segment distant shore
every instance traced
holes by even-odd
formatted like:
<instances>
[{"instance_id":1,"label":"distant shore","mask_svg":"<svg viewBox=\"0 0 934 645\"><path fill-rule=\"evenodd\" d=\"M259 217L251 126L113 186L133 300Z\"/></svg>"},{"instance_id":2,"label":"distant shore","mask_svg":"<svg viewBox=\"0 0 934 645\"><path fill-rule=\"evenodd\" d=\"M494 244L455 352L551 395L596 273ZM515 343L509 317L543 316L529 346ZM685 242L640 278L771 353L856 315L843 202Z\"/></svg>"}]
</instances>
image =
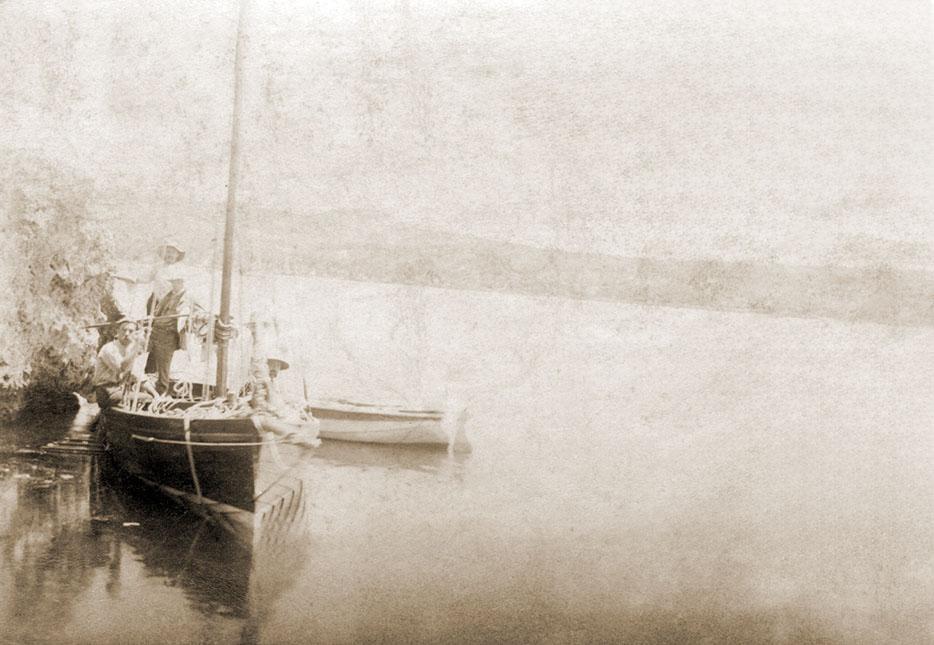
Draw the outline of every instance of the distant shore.
<instances>
[{"instance_id":1,"label":"distant shore","mask_svg":"<svg viewBox=\"0 0 934 645\"><path fill-rule=\"evenodd\" d=\"M246 272L316 276L357 281L511 293L627 303L757 313L780 316L833 319L910 326L934 326L934 272L902 267L896 262L868 261L861 265L798 266L776 262L617 256L566 252L461 235L442 236L440 232L411 227L370 224L358 215L337 217L319 216L248 219L239 231L239 263ZM196 220L181 238L188 247L187 262L207 269L215 255L213 249L214 223ZM147 240L130 240L126 260L137 259L146 249Z\"/></svg>"}]
</instances>

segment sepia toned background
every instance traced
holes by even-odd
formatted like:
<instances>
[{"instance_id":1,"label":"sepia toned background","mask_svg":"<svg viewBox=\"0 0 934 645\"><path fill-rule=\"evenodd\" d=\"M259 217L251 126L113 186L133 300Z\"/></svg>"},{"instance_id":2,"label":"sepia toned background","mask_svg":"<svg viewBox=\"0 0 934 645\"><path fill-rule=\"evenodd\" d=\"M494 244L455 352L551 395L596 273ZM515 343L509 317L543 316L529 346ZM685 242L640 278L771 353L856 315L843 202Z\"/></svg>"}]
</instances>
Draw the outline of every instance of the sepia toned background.
<instances>
[{"instance_id":1,"label":"sepia toned background","mask_svg":"<svg viewBox=\"0 0 934 645\"><path fill-rule=\"evenodd\" d=\"M295 360L289 377L306 379L315 394L423 405L465 404L473 454L459 462L367 453L321 457L308 469L315 488L308 558L262 620L266 642L440 642L929 642L934 629L934 438L934 340L931 49L934 38L930 3L823 0L780 2L254 2L245 13L236 318L267 308L278 315ZM112 230L118 265L135 271L152 261L154 246L170 236L186 245L190 285L208 303L227 190L237 6L231 2L40 2L0 1L0 151L5 168L36 158L68 171L92 216ZM93 576L65 602L40 583L31 596L48 617L68 606L61 621L35 621L15 603L13 588L49 560L9 548L19 576L0 573L0 614L39 640L144 641L164 629L184 643L236 626L237 617L200 613L160 580L123 565L128 584L114 592ZM129 589L159 600L166 612L126 620ZM9 545L34 534L8 530Z\"/></svg>"},{"instance_id":2,"label":"sepia toned background","mask_svg":"<svg viewBox=\"0 0 934 645\"><path fill-rule=\"evenodd\" d=\"M299 234L284 250L320 242L379 245L391 230L411 245L444 243L450 237L497 253L496 242L609 256L743 261L784 265L874 265L931 270L930 179L930 7L924 2L817 1L784 3L590 2L255 2L247 9L240 197L247 222L285 218ZM111 222L128 247L139 252L153 227L169 227L183 237L198 238L225 203L229 146L236 3L19 2L6 0L0 21L6 54L0 67L5 146L50 157L81 170L94 184L93 213Z\"/></svg>"}]
</instances>

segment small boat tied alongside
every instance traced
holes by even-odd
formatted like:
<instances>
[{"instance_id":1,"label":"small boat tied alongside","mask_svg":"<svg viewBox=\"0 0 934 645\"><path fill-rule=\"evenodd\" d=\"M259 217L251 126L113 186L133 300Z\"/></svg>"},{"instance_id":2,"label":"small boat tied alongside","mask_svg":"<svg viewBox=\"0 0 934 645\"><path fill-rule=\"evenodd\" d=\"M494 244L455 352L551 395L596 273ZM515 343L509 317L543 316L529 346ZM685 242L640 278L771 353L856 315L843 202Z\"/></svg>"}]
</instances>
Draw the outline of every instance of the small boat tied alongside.
<instances>
[{"instance_id":1,"label":"small boat tied alongside","mask_svg":"<svg viewBox=\"0 0 934 645\"><path fill-rule=\"evenodd\" d=\"M102 455L105 451L105 445L100 434L93 431L99 412L98 405L90 403L78 393L74 393L78 406L78 410L67 431L63 437L44 445L38 452L42 454L86 456ZM21 454L37 452L28 448L26 451L17 451Z\"/></svg>"},{"instance_id":2,"label":"small boat tied alongside","mask_svg":"<svg viewBox=\"0 0 934 645\"><path fill-rule=\"evenodd\" d=\"M465 433L465 408L456 408L446 411L427 409L413 409L397 405L380 405L356 402L340 399L321 399L307 402L305 409L318 423L318 434L323 439L328 440L380 444L405 445L433 445L446 446L451 452L469 452L471 448Z\"/></svg>"},{"instance_id":3,"label":"small boat tied alongside","mask_svg":"<svg viewBox=\"0 0 934 645\"><path fill-rule=\"evenodd\" d=\"M70 430L64 438L51 442L43 446L41 452L49 454L78 455L99 455L105 453L105 446L99 435L97 435L86 430L82 431Z\"/></svg>"}]
</instances>

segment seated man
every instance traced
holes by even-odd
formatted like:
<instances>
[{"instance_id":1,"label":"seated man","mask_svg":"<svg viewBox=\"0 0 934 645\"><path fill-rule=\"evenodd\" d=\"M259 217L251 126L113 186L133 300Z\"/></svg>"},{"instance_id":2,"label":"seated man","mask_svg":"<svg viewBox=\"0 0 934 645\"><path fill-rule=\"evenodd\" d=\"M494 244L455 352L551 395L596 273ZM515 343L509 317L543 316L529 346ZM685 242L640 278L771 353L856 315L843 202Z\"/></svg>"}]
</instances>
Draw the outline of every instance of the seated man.
<instances>
[{"instance_id":1,"label":"seated man","mask_svg":"<svg viewBox=\"0 0 934 645\"><path fill-rule=\"evenodd\" d=\"M265 360L256 357L251 361L252 390L250 404L263 418L262 425L264 429L292 441L313 446L319 446L319 422L304 408L304 404L288 400L283 394L277 379L281 372L289 368L289 363L283 358L285 354L281 350Z\"/></svg>"},{"instance_id":2,"label":"seated man","mask_svg":"<svg viewBox=\"0 0 934 645\"><path fill-rule=\"evenodd\" d=\"M274 356L267 358L267 363L269 376L268 401L270 408L281 411L288 408L292 404L283 393L281 385L277 378L281 371L289 369L289 363L283 358L278 358L286 354L280 349Z\"/></svg>"},{"instance_id":3,"label":"seated man","mask_svg":"<svg viewBox=\"0 0 934 645\"><path fill-rule=\"evenodd\" d=\"M254 408L275 414L285 413L291 402L286 400L277 378L281 371L289 369L289 363L282 356L286 356L281 350L264 360L260 357L255 357L251 362L251 381L250 385L251 395L251 404Z\"/></svg>"},{"instance_id":4,"label":"seated man","mask_svg":"<svg viewBox=\"0 0 934 645\"><path fill-rule=\"evenodd\" d=\"M107 343L101 348L96 361L92 383L99 407L104 409L120 403L123 397L123 385L129 381L136 382L136 376L132 374L132 367L135 360L144 349L144 340L136 334L136 324L131 320L124 318L117 322L118 330L115 339ZM148 400L156 395L155 389L147 382L140 382L146 394L140 393L140 400Z\"/></svg>"}]
</instances>

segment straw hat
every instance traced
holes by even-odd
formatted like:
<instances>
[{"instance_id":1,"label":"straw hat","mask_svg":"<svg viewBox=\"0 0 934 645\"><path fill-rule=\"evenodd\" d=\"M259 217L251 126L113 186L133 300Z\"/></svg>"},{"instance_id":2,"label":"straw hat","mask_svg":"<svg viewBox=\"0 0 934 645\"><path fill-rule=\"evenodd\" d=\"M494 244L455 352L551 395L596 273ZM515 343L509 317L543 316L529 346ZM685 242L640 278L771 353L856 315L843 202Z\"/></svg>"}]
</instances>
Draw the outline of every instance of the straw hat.
<instances>
[{"instance_id":1,"label":"straw hat","mask_svg":"<svg viewBox=\"0 0 934 645\"><path fill-rule=\"evenodd\" d=\"M164 259L166 250L170 248L175 250L178 255L176 262L180 261L185 258L186 251L180 247L178 243L174 241L168 241L158 247L157 252L160 258Z\"/></svg>"},{"instance_id":2,"label":"straw hat","mask_svg":"<svg viewBox=\"0 0 934 645\"><path fill-rule=\"evenodd\" d=\"M275 350L271 352L267 358L267 363L272 367L277 367L281 371L287 370L291 364L289 363L290 357L287 348L280 344Z\"/></svg>"},{"instance_id":3,"label":"straw hat","mask_svg":"<svg viewBox=\"0 0 934 645\"><path fill-rule=\"evenodd\" d=\"M275 368L279 371L286 371L289 367L289 363L284 360L277 358L269 357L271 358L267 358L267 363L270 368Z\"/></svg>"}]
</instances>

